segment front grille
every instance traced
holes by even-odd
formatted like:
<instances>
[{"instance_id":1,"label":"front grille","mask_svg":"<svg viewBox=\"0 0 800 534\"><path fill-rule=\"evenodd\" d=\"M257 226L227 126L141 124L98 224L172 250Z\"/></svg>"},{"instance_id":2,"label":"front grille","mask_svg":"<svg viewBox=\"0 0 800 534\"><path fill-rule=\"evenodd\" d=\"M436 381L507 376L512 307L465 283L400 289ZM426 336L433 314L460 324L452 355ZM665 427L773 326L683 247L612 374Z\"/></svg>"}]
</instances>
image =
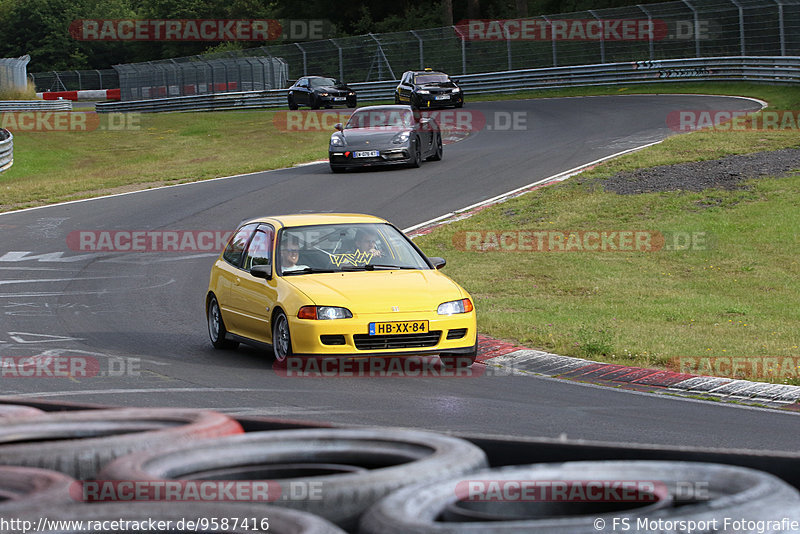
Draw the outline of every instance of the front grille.
<instances>
[{"instance_id":1,"label":"front grille","mask_svg":"<svg viewBox=\"0 0 800 534\"><path fill-rule=\"evenodd\" d=\"M357 334L353 336L356 348L360 350L372 350L393 349L408 348L431 347L438 344L442 332L438 330L420 334L380 335Z\"/></svg>"},{"instance_id":2,"label":"front grille","mask_svg":"<svg viewBox=\"0 0 800 534\"><path fill-rule=\"evenodd\" d=\"M463 338L466 334L467 330L466 328L462 328L456 329L449 330L447 334L446 339L450 340L455 339L459 339Z\"/></svg>"}]
</instances>

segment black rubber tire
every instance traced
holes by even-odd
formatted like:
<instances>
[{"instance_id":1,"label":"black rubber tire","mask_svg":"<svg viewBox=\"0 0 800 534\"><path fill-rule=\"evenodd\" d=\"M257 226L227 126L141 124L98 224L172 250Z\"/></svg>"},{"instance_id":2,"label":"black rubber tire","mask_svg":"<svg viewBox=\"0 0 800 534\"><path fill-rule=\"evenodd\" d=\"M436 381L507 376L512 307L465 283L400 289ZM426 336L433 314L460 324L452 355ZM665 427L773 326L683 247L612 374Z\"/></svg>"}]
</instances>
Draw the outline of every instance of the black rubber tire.
<instances>
[{"instance_id":1,"label":"black rubber tire","mask_svg":"<svg viewBox=\"0 0 800 534\"><path fill-rule=\"evenodd\" d=\"M349 99L345 102L347 102L347 107L350 108L356 108L358 104L357 103L357 97L353 97L352 99Z\"/></svg>"},{"instance_id":2,"label":"black rubber tire","mask_svg":"<svg viewBox=\"0 0 800 534\"><path fill-rule=\"evenodd\" d=\"M47 414L27 419L9 420L0 427L0 464L33 467L56 470L78 479L93 478L101 467L113 459L135 451L193 441L198 439L243 433L241 425L233 419L219 412L185 409L149 408L125 408L120 409L67 411Z\"/></svg>"},{"instance_id":3,"label":"black rubber tire","mask_svg":"<svg viewBox=\"0 0 800 534\"><path fill-rule=\"evenodd\" d=\"M517 533L521 532L587 534L601 532L613 532L616 518L616 532L620 531L622 518L628 518L632 527L636 527L636 518L671 521L690 520L703 521L717 518L720 522L723 517L751 520L800 517L800 495L797 490L776 477L766 473L736 466L704 463L657 461L600 461L516 466L483 471L472 475L403 488L382 500L362 516L360 534L437 533ZM470 511L457 497L456 486L466 480L483 480L544 481L563 480L586 481L590 480L664 482L669 498L627 510L619 510L619 503L594 502L594 509L578 514L555 513L541 506L554 504L535 501L525 503L503 502L480 502L482 518L505 516L509 520L479 521L462 520L478 511L474 504ZM695 482L708 485L699 487L708 491L708 499L701 501L681 499L678 485ZM571 504L588 507L589 503L585 501ZM461 519L447 522L447 517Z\"/></svg>"},{"instance_id":4,"label":"black rubber tire","mask_svg":"<svg viewBox=\"0 0 800 534\"><path fill-rule=\"evenodd\" d=\"M394 98L394 102L397 106L397 104L401 104L401 101L399 95L396 93L395 92Z\"/></svg>"},{"instance_id":5,"label":"black rubber tire","mask_svg":"<svg viewBox=\"0 0 800 534\"><path fill-rule=\"evenodd\" d=\"M310 95L310 108L313 110L318 110L320 107L320 102L318 98L314 95Z\"/></svg>"},{"instance_id":6,"label":"black rubber tire","mask_svg":"<svg viewBox=\"0 0 800 534\"><path fill-rule=\"evenodd\" d=\"M171 532L222 532L236 534L250 534L266 532L270 534L346 534L342 530L322 518L306 513L286 508L259 503L227 502L184 502L112 502L44 507L38 513L32 512L14 513L12 518L32 522L35 527L42 516L51 521L83 521L84 530L63 529L46 531L51 533L68 534L85 534L89 533L106 534L112 531L85 530L88 521L117 521L121 520L142 522L145 526L150 521L172 521ZM221 521L224 517L228 520L228 529L193 529L187 528L175 529L181 520L196 522L216 520ZM115 530L113 532L134 532L155 531L151 528ZM237 529L232 528L234 518L238 519ZM241 528L246 521L247 528Z\"/></svg>"},{"instance_id":7,"label":"black rubber tire","mask_svg":"<svg viewBox=\"0 0 800 534\"><path fill-rule=\"evenodd\" d=\"M288 106L290 110L298 110L298 106L295 102L293 98L294 97L289 96L288 99Z\"/></svg>"},{"instance_id":8,"label":"black rubber tire","mask_svg":"<svg viewBox=\"0 0 800 534\"><path fill-rule=\"evenodd\" d=\"M34 417L41 415L46 414L44 411L34 407L22 405L6 404L0 404L0 421L4 421L11 419Z\"/></svg>"},{"instance_id":9,"label":"black rubber tire","mask_svg":"<svg viewBox=\"0 0 800 534\"><path fill-rule=\"evenodd\" d=\"M433 155L428 158L429 161L438 161L442 160L443 156L443 146L441 134L439 131L436 136L436 143L437 147L436 151Z\"/></svg>"},{"instance_id":10,"label":"black rubber tire","mask_svg":"<svg viewBox=\"0 0 800 534\"><path fill-rule=\"evenodd\" d=\"M288 358L292 357L293 353L291 343L291 335L287 317L283 311L278 311L273 319L272 330L272 342L274 362L278 365L284 365Z\"/></svg>"},{"instance_id":11,"label":"black rubber tire","mask_svg":"<svg viewBox=\"0 0 800 534\"><path fill-rule=\"evenodd\" d=\"M208 301L206 313L209 337L213 347L220 350L229 350L236 349L240 343L226 338L227 332L221 313L216 296L211 294Z\"/></svg>"},{"instance_id":12,"label":"black rubber tire","mask_svg":"<svg viewBox=\"0 0 800 534\"><path fill-rule=\"evenodd\" d=\"M73 478L57 471L26 467L0 466L0 516L4 517L10 513L23 510L40 509L45 510L50 506L61 503L68 504L74 504L75 500L71 497L70 490L76 482Z\"/></svg>"},{"instance_id":13,"label":"black rubber tire","mask_svg":"<svg viewBox=\"0 0 800 534\"><path fill-rule=\"evenodd\" d=\"M411 160L408 165L413 168L420 168L422 160L421 151L420 141L418 136L413 144L414 154Z\"/></svg>"},{"instance_id":14,"label":"black rubber tire","mask_svg":"<svg viewBox=\"0 0 800 534\"><path fill-rule=\"evenodd\" d=\"M322 516L348 530L354 528L361 513L382 497L405 485L469 473L487 466L486 454L473 444L460 439L427 432L395 429L309 429L247 433L242 435L195 442L163 451L146 451L118 459L105 467L98 479L109 480L216 479L258 480L269 479L282 485L280 505L303 510ZM291 494L290 487L298 482L318 482L321 491L317 498L286 499L282 496Z\"/></svg>"},{"instance_id":15,"label":"black rubber tire","mask_svg":"<svg viewBox=\"0 0 800 534\"><path fill-rule=\"evenodd\" d=\"M464 106L464 102L462 101L460 101L453 107L458 108L462 108Z\"/></svg>"}]
</instances>

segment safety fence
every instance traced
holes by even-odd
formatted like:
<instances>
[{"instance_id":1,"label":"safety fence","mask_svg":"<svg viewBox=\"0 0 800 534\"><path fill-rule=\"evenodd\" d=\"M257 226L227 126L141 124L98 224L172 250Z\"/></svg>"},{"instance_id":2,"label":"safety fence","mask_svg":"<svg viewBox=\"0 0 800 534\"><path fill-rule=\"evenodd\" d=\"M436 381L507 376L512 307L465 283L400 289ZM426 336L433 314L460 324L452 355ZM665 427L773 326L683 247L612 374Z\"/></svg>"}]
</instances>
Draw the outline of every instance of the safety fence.
<instances>
[{"instance_id":1,"label":"safety fence","mask_svg":"<svg viewBox=\"0 0 800 534\"><path fill-rule=\"evenodd\" d=\"M24 91L27 86L26 68L31 56L26 55L19 58L0 58L0 91L15 90L20 91Z\"/></svg>"},{"instance_id":2,"label":"safety fence","mask_svg":"<svg viewBox=\"0 0 800 534\"><path fill-rule=\"evenodd\" d=\"M4 101L0 100L0 112L29 111L72 111L72 101L68 100L47 101L33 100L24 100Z\"/></svg>"},{"instance_id":3,"label":"safety fence","mask_svg":"<svg viewBox=\"0 0 800 534\"><path fill-rule=\"evenodd\" d=\"M501 93L575 86L608 85L690 81L751 81L773 83L800 83L800 57L721 57L631 62L497 72L460 76L458 80L464 91L467 102L471 93ZM97 112L118 112L133 111L144 112L245 109L283 107L287 106L287 89L267 91L230 93L215 95L156 99L131 102L97 103ZM351 84L360 101L391 99L398 80L358 83Z\"/></svg>"},{"instance_id":4,"label":"safety fence","mask_svg":"<svg viewBox=\"0 0 800 534\"><path fill-rule=\"evenodd\" d=\"M52 92L67 91L113 89L119 88L119 77L115 69L103 69L99 70L84 70L32 73L28 75L36 88L36 92Z\"/></svg>"},{"instance_id":5,"label":"safety fence","mask_svg":"<svg viewBox=\"0 0 800 534\"><path fill-rule=\"evenodd\" d=\"M7 129L0 129L0 172L5 171L13 165L13 135Z\"/></svg>"}]
</instances>

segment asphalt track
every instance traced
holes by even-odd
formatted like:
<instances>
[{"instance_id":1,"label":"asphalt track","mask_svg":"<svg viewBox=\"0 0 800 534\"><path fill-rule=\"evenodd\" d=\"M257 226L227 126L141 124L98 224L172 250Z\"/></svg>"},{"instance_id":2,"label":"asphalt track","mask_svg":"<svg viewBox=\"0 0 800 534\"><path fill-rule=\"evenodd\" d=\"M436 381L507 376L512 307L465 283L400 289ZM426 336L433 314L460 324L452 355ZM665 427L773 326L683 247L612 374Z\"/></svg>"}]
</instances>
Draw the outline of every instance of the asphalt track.
<instances>
[{"instance_id":1,"label":"asphalt track","mask_svg":"<svg viewBox=\"0 0 800 534\"><path fill-rule=\"evenodd\" d=\"M260 215L304 211L352 211L374 213L404 228L611 154L653 142L673 133L665 126L666 115L673 110L758 109L758 104L750 100L697 96L622 96L481 103L464 108L483 112L492 126L446 148L444 161L426 163L419 169L404 169L332 175L325 163L0 215L0 357L73 356L96 358L103 375L78 379L2 376L0 390L5 395L114 405L207 407L241 415L257 415L363 425L372 424L483 433L645 443L796 451L800 419L792 413L616 390L530 376L484 376L476 378L286 378L275 373L265 353L244 346L233 352L214 351L207 339L203 305L213 253L83 253L67 247L66 236L81 230L231 230L244 218ZM499 129L514 112L526 118L526 129Z\"/></svg>"}]
</instances>

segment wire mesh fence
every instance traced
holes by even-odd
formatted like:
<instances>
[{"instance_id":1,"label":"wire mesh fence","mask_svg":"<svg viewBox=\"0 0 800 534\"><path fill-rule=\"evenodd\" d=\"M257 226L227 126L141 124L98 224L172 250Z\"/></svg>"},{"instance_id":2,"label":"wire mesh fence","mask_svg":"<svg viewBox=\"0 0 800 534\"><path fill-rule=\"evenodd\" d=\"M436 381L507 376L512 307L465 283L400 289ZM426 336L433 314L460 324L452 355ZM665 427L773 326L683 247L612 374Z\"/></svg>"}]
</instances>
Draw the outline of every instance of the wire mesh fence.
<instances>
[{"instance_id":1,"label":"wire mesh fence","mask_svg":"<svg viewBox=\"0 0 800 534\"><path fill-rule=\"evenodd\" d=\"M27 65L30 60L30 56L26 55L19 58L0 58L0 91L11 90L17 90L22 91L26 89L27 85L26 69Z\"/></svg>"},{"instance_id":2,"label":"wire mesh fence","mask_svg":"<svg viewBox=\"0 0 800 534\"><path fill-rule=\"evenodd\" d=\"M458 75L510 70L685 58L737 56L800 56L800 0L681 0L669 2L559 14L512 20L482 20L460 21L456 26L303 42L285 43L217 54L116 66L123 100L233 91L283 88L292 80L308 75L334 76L348 83L397 80L404 71L430 67ZM84 75L79 81L85 84L89 77Z\"/></svg>"},{"instance_id":3,"label":"wire mesh fence","mask_svg":"<svg viewBox=\"0 0 800 534\"><path fill-rule=\"evenodd\" d=\"M36 87L36 92L114 89L119 88L119 78L117 72L113 69L103 69L101 70L84 70L34 73L28 74Z\"/></svg>"}]
</instances>

